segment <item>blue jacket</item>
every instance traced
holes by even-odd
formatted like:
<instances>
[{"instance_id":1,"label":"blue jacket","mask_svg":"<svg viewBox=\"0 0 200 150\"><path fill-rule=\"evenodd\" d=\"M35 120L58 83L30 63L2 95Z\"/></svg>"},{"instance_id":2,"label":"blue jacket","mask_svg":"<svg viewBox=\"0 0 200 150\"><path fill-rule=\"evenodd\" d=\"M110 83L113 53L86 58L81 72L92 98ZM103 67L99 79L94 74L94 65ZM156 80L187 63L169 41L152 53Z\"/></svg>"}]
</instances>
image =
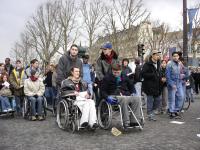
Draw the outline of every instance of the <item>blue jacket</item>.
<instances>
[{"instance_id":1,"label":"blue jacket","mask_svg":"<svg viewBox=\"0 0 200 150\"><path fill-rule=\"evenodd\" d=\"M178 86L181 82L182 84L182 79L180 78L181 70L181 66L178 62L172 61L170 61L167 65L166 69L166 73L167 85L171 87L174 85Z\"/></svg>"}]
</instances>

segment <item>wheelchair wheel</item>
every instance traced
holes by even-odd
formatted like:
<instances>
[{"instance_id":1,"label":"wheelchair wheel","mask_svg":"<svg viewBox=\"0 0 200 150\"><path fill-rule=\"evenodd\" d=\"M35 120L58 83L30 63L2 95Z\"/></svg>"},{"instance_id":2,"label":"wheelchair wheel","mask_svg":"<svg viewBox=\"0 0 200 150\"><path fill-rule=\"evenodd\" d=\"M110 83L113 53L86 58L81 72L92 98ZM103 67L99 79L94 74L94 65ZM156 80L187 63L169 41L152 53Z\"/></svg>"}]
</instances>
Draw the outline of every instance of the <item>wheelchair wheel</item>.
<instances>
[{"instance_id":1,"label":"wheelchair wheel","mask_svg":"<svg viewBox=\"0 0 200 150\"><path fill-rule=\"evenodd\" d=\"M47 107L47 101L45 97L44 97L43 110L43 115L44 119L46 119L47 113L46 109Z\"/></svg>"},{"instance_id":2,"label":"wheelchair wheel","mask_svg":"<svg viewBox=\"0 0 200 150\"><path fill-rule=\"evenodd\" d=\"M112 106L109 104L104 100L102 100L99 105L98 110L98 119L100 127L104 129L109 129L111 125L112 121Z\"/></svg>"},{"instance_id":3,"label":"wheelchair wheel","mask_svg":"<svg viewBox=\"0 0 200 150\"><path fill-rule=\"evenodd\" d=\"M60 128L64 130L67 129L69 122L69 114L68 105L66 101L65 100L61 100L58 104L57 106L57 110L56 117L57 120L56 120L59 127Z\"/></svg>"},{"instance_id":4,"label":"wheelchair wheel","mask_svg":"<svg viewBox=\"0 0 200 150\"><path fill-rule=\"evenodd\" d=\"M76 125L75 121L71 121L68 125L68 128L69 132L74 133L75 133L76 129Z\"/></svg>"},{"instance_id":5,"label":"wheelchair wheel","mask_svg":"<svg viewBox=\"0 0 200 150\"><path fill-rule=\"evenodd\" d=\"M27 116L27 110L28 102L26 98L24 98L22 112L22 117L25 119Z\"/></svg>"}]
</instances>

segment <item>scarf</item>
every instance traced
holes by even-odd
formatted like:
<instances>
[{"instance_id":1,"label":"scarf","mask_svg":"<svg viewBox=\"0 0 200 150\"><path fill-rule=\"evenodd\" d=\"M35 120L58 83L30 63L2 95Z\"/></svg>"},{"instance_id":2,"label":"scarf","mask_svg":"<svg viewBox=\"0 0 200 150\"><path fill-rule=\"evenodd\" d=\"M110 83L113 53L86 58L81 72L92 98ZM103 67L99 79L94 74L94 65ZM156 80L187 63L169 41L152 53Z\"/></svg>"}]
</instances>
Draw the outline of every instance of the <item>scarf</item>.
<instances>
[{"instance_id":1,"label":"scarf","mask_svg":"<svg viewBox=\"0 0 200 150\"><path fill-rule=\"evenodd\" d=\"M112 63L113 55L114 57L114 52L112 50L110 55L105 55L106 59L106 61L109 65L110 64Z\"/></svg>"},{"instance_id":2,"label":"scarf","mask_svg":"<svg viewBox=\"0 0 200 150\"><path fill-rule=\"evenodd\" d=\"M33 81L33 82L37 80L38 78L34 76L30 76L31 81Z\"/></svg>"}]
</instances>

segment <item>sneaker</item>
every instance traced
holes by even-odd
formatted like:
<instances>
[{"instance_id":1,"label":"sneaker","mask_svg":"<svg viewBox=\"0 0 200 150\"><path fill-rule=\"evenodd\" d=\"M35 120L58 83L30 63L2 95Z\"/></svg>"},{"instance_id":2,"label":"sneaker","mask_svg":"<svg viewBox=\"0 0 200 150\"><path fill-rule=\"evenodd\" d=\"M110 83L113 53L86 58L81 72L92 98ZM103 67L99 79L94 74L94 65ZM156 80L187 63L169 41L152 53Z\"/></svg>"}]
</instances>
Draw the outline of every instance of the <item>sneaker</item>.
<instances>
[{"instance_id":1,"label":"sneaker","mask_svg":"<svg viewBox=\"0 0 200 150\"><path fill-rule=\"evenodd\" d=\"M99 127L97 123L94 123L92 127L90 128L93 130L94 130Z\"/></svg>"},{"instance_id":2,"label":"sneaker","mask_svg":"<svg viewBox=\"0 0 200 150\"><path fill-rule=\"evenodd\" d=\"M169 115L170 119L173 119L177 116L173 113L169 113L171 114Z\"/></svg>"},{"instance_id":3,"label":"sneaker","mask_svg":"<svg viewBox=\"0 0 200 150\"><path fill-rule=\"evenodd\" d=\"M148 117L148 120L151 121L157 121L154 116L155 115L150 114Z\"/></svg>"},{"instance_id":4,"label":"sneaker","mask_svg":"<svg viewBox=\"0 0 200 150\"><path fill-rule=\"evenodd\" d=\"M81 127L85 128L89 125L88 122L85 122L81 124Z\"/></svg>"},{"instance_id":5,"label":"sneaker","mask_svg":"<svg viewBox=\"0 0 200 150\"><path fill-rule=\"evenodd\" d=\"M8 112L13 111L10 107L8 110Z\"/></svg>"},{"instance_id":6,"label":"sneaker","mask_svg":"<svg viewBox=\"0 0 200 150\"><path fill-rule=\"evenodd\" d=\"M173 118L178 119L182 119L182 117L180 113L176 112L175 115L175 117Z\"/></svg>"},{"instance_id":7,"label":"sneaker","mask_svg":"<svg viewBox=\"0 0 200 150\"><path fill-rule=\"evenodd\" d=\"M130 127L130 124L125 123L123 126L125 132L127 132L129 127Z\"/></svg>"},{"instance_id":8,"label":"sneaker","mask_svg":"<svg viewBox=\"0 0 200 150\"><path fill-rule=\"evenodd\" d=\"M2 111L4 112L8 112L8 110L6 109L4 110Z\"/></svg>"},{"instance_id":9,"label":"sneaker","mask_svg":"<svg viewBox=\"0 0 200 150\"><path fill-rule=\"evenodd\" d=\"M157 115L161 114L161 112L157 110L154 110L154 114Z\"/></svg>"},{"instance_id":10,"label":"sneaker","mask_svg":"<svg viewBox=\"0 0 200 150\"><path fill-rule=\"evenodd\" d=\"M34 116L32 116L31 119L33 121L37 120L38 119Z\"/></svg>"},{"instance_id":11,"label":"sneaker","mask_svg":"<svg viewBox=\"0 0 200 150\"><path fill-rule=\"evenodd\" d=\"M135 127L140 125L139 124L135 122L131 122L130 125L131 127Z\"/></svg>"},{"instance_id":12,"label":"sneaker","mask_svg":"<svg viewBox=\"0 0 200 150\"><path fill-rule=\"evenodd\" d=\"M39 116L38 119L40 121L44 120L44 117L43 116Z\"/></svg>"}]
</instances>

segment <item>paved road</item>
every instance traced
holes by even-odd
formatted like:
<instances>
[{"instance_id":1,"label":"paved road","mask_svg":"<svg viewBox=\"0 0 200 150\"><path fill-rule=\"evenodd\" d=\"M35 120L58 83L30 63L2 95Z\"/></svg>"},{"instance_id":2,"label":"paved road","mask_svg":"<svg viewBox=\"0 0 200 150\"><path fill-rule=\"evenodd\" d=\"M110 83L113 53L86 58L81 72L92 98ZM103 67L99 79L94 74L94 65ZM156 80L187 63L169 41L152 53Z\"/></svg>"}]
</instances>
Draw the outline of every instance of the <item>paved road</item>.
<instances>
[{"instance_id":1,"label":"paved road","mask_svg":"<svg viewBox=\"0 0 200 150\"><path fill-rule=\"evenodd\" d=\"M33 122L25 120L21 118L0 118L0 150L200 150L200 138L196 136L200 131L200 120L196 120L200 115L200 98L196 98L196 102L192 104L191 108L186 112L184 113L184 117L181 121L185 122L185 124L179 125L170 123L170 120L167 115L158 115L158 122L152 122L146 121L144 130L142 132L136 129L130 130L130 132L122 134L121 136L116 137L112 135L110 131L107 131L99 129L95 132L87 132L83 131L74 134L63 131L58 128L55 122L55 118L50 115L48 116L47 120L40 122L39 121Z\"/></svg>"}]
</instances>

